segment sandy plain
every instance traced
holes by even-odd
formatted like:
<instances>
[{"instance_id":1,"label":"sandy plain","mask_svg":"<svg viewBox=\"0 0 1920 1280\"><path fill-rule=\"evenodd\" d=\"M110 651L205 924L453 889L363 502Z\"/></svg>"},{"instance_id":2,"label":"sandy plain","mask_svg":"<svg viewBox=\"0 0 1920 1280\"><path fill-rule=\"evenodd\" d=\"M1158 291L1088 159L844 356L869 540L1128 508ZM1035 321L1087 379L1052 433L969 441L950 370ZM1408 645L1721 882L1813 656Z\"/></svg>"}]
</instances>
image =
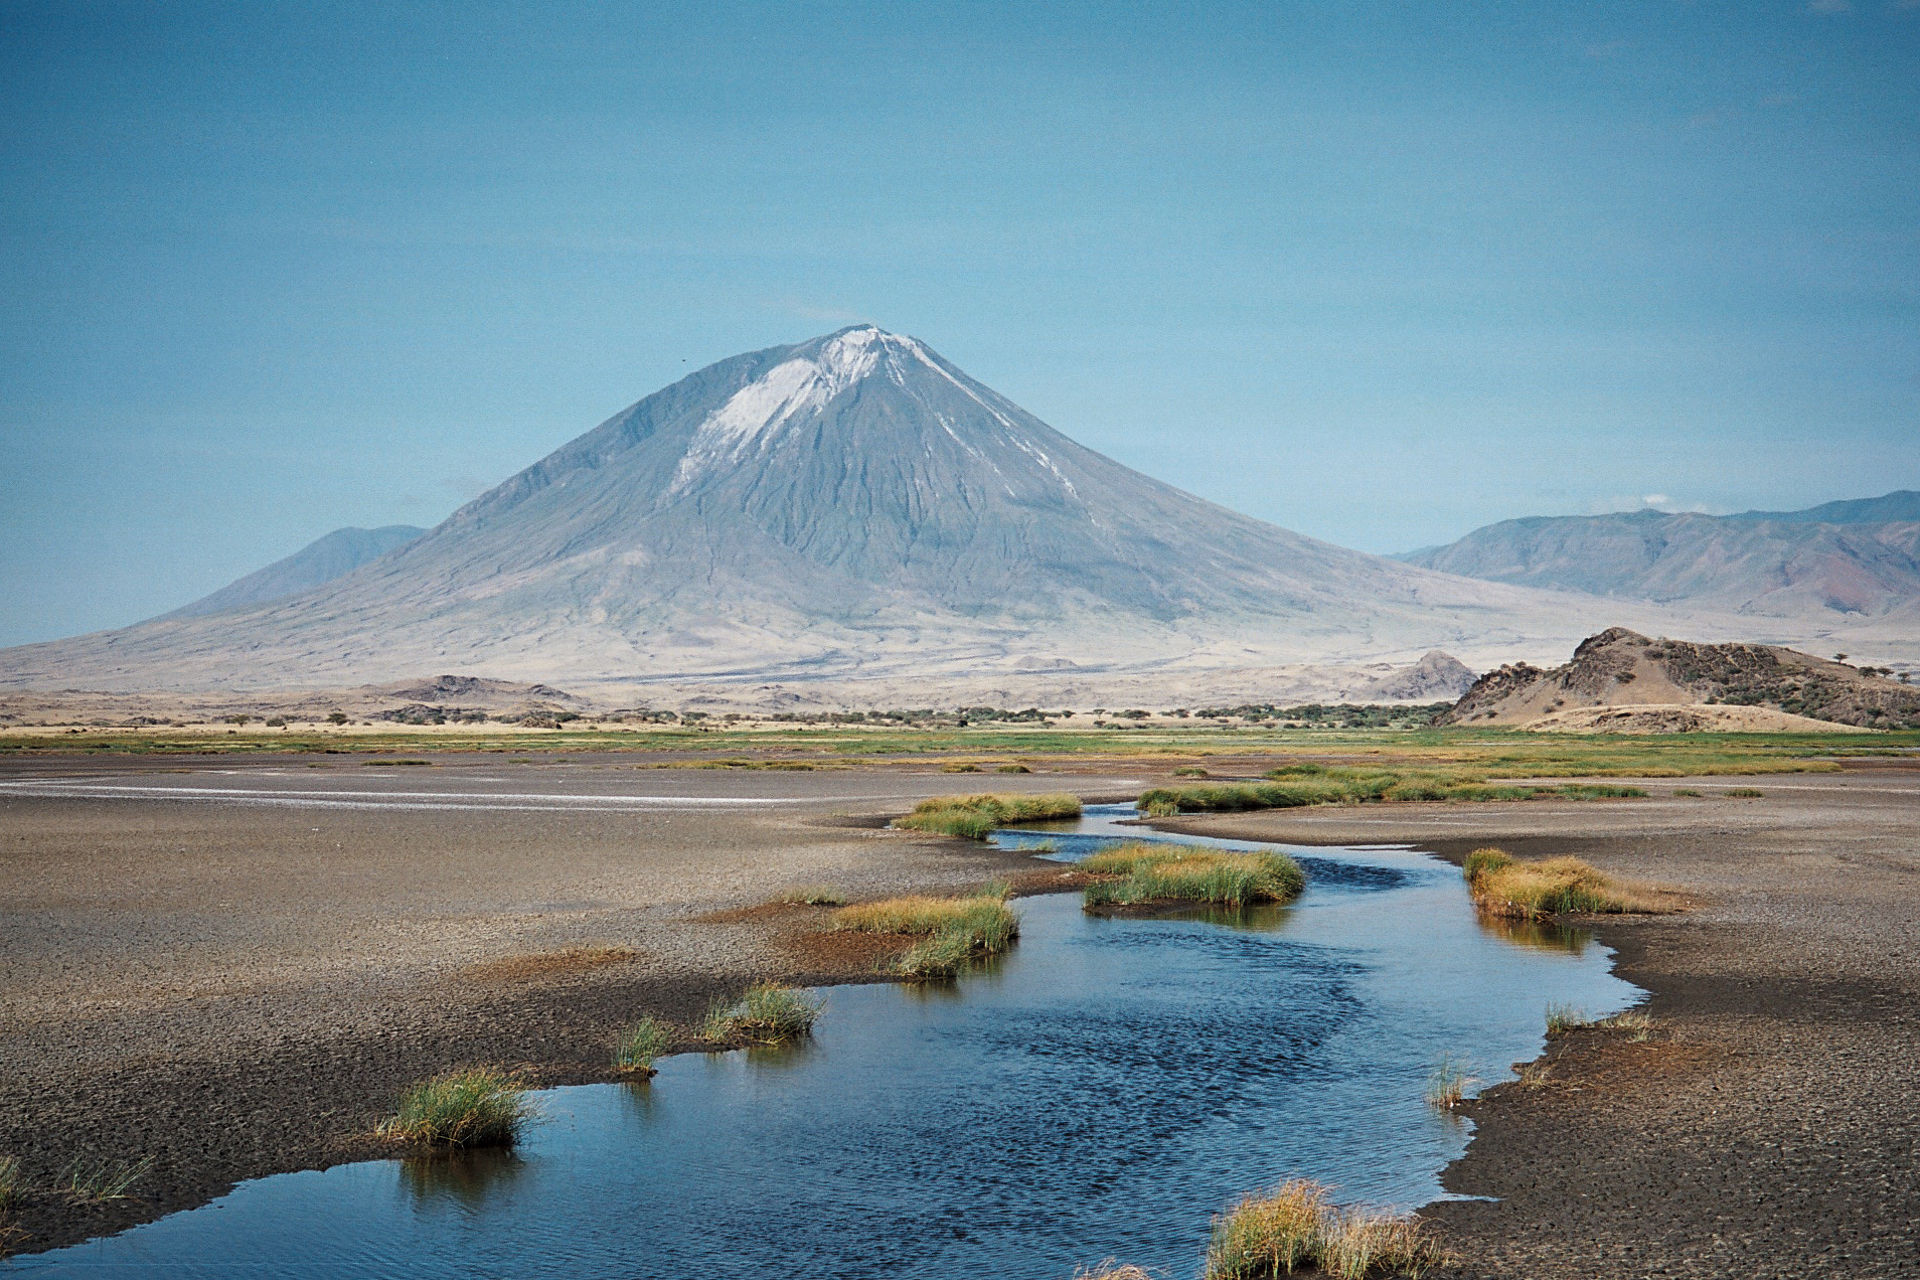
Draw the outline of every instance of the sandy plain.
<instances>
[{"instance_id":1,"label":"sandy plain","mask_svg":"<svg viewBox=\"0 0 1920 1280\"><path fill-rule=\"evenodd\" d=\"M1034 868L1031 860L975 845L885 831L882 819L935 792L1027 788L1114 799L1165 781L1166 763L1077 759L1015 777L948 776L926 763L806 773L672 769L622 754L513 761L449 752L406 768L361 757L173 758L26 757L0 762L0 1062L0 1148L42 1179L75 1158L157 1157L135 1199L92 1207L29 1195L20 1214L28 1249L48 1247L206 1200L236 1179L372 1154L371 1130L402 1084L444 1066L484 1059L524 1066L542 1084L604 1079L615 1029L643 1011L690 1023L710 999L762 976L826 983L870 976L872 953L818 944L807 909L757 907L787 888L826 884L854 896L963 885ZM1644 1042L1591 1030L1555 1040L1543 1086L1495 1088L1472 1108L1479 1132L1447 1187L1499 1200L1431 1206L1460 1254L1459 1276L1915 1275L1920 1065L1920 770L1881 765L1839 774L1653 781L1646 801L1342 809L1184 819L1166 826L1302 843L1407 842L1453 857L1490 841L1526 854L1573 852L1617 873L1677 886L1698 903L1688 915L1602 923L1624 976L1651 990L1656 1029ZM1765 796L1733 800L1726 791L1752 782Z\"/></svg>"}]
</instances>

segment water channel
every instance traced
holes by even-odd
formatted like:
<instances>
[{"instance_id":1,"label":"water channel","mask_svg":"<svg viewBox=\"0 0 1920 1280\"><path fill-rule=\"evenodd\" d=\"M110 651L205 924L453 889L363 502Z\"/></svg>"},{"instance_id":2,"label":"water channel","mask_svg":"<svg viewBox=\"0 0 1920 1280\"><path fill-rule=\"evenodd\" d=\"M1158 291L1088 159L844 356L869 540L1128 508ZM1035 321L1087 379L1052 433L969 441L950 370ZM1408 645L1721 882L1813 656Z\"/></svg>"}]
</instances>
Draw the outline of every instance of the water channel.
<instances>
[{"instance_id":1,"label":"water channel","mask_svg":"<svg viewBox=\"0 0 1920 1280\"><path fill-rule=\"evenodd\" d=\"M1640 992L1611 973L1608 951L1573 932L1495 930L1476 920L1455 867L1401 848L1291 849L1308 873L1308 890L1293 906L1230 917L1103 919L1083 915L1076 894L1018 899L1022 936L1011 955L949 987L833 987L811 1041L791 1049L673 1057L648 1084L566 1087L539 1094L545 1116L515 1152L454 1160L381 1160L248 1181L214 1202L103 1239L11 1262L23 1276L609 1276L644 1278L767 1275L1065 1280L1077 1266L1114 1256L1177 1278L1197 1276L1211 1214L1247 1191L1300 1175L1336 1185L1339 1200L1413 1207L1442 1195L1439 1173L1466 1145L1468 1125L1424 1102L1425 1080L1445 1054L1490 1083L1541 1050L1546 1005L1567 1003L1601 1016L1629 1006ZM1120 822L1132 809L1097 805L1080 822L995 837L1067 862L1119 837L1169 839Z\"/></svg>"}]
</instances>

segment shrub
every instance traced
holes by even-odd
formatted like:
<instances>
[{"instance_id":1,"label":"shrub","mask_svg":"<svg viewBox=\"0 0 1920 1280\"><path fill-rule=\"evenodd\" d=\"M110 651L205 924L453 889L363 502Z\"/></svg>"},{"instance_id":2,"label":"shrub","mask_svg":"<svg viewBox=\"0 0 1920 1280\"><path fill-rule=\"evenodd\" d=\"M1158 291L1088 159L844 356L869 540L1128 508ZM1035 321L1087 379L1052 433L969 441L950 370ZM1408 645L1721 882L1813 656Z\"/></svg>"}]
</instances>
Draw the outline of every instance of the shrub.
<instances>
[{"instance_id":1,"label":"shrub","mask_svg":"<svg viewBox=\"0 0 1920 1280\"><path fill-rule=\"evenodd\" d=\"M1082 810L1080 799L1070 794L1054 793L1031 795L983 795L936 797L919 803L911 813L894 821L894 827L983 840L996 828L1014 822L1077 818Z\"/></svg>"},{"instance_id":2,"label":"shrub","mask_svg":"<svg viewBox=\"0 0 1920 1280\"><path fill-rule=\"evenodd\" d=\"M517 1077L494 1067L481 1066L451 1070L409 1087L402 1096L397 1113L383 1127L384 1133L403 1140L427 1145L460 1148L512 1145L538 1110L526 1096L526 1085Z\"/></svg>"},{"instance_id":3,"label":"shrub","mask_svg":"<svg viewBox=\"0 0 1920 1280\"><path fill-rule=\"evenodd\" d=\"M1085 874L1109 877L1086 887L1083 902L1087 909L1165 901L1201 901L1237 907L1255 903L1290 901L1302 891L1306 881L1297 863L1286 855L1268 852L1233 853L1199 846L1173 844L1133 843L1095 853L1077 864Z\"/></svg>"},{"instance_id":4,"label":"shrub","mask_svg":"<svg viewBox=\"0 0 1920 1280\"><path fill-rule=\"evenodd\" d=\"M1527 919L1570 913L1616 913L1659 910L1649 898L1619 885L1587 863L1567 856L1535 862L1521 862L1500 850L1488 848L1471 852L1462 867L1476 906L1491 915Z\"/></svg>"},{"instance_id":5,"label":"shrub","mask_svg":"<svg viewBox=\"0 0 1920 1280\"><path fill-rule=\"evenodd\" d=\"M737 1000L720 1000L710 1009L704 1023L703 1032L708 1039L727 1041L742 1040L752 1044L774 1044L807 1036L824 1005L821 998L782 984L763 981L752 986Z\"/></svg>"},{"instance_id":6,"label":"shrub","mask_svg":"<svg viewBox=\"0 0 1920 1280\"><path fill-rule=\"evenodd\" d=\"M616 1067L623 1071L653 1074L655 1060L666 1053L671 1046L673 1039L671 1029L649 1015L623 1031L617 1046L614 1060Z\"/></svg>"}]
</instances>

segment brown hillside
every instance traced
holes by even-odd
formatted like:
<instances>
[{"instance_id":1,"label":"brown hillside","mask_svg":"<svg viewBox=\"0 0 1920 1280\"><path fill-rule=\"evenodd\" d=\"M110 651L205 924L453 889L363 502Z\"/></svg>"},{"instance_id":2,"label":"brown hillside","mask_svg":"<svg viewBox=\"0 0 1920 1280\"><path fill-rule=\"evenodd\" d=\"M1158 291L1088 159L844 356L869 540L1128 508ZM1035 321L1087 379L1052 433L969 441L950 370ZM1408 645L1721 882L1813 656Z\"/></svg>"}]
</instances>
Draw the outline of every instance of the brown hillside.
<instances>
[{"instance_id":1,"label":"brown hillside","mask_svg":"<svg viewBox=\"0 0 1920 1280\"><path fill-rule=\"evenodd\" d=\"M1504 666L1479 679L1454 708L1441 718L1443 723L1529 725L1551 718L1571 724L1569 713L1589 708L1683 708L1689 706L1754 707L1833 724L1875 728L1920 728L1920 690L1842 662L1817 658L1791 649L1751 644L1700 644L1650 637L1615 627L1582 641L1569 664L1548 671L1525 663Z\"/></svg>"}]
</instances>

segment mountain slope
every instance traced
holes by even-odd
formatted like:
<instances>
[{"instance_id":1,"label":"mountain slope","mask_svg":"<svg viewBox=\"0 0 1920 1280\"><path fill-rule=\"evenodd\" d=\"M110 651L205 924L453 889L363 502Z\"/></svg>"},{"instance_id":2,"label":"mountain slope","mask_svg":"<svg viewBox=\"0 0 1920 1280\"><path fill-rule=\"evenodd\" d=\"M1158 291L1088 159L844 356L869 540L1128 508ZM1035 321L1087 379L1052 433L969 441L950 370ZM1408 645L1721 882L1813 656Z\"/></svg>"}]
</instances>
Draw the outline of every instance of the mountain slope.
<instances>
[{"instance_id":1,"label":"mountain slope","mask_svg":"<svg viewBox=\"0 0 1920 1280\"><path fill-rule=\"evenodd\" d=\"M245 576L189 604L160 617L169 619L196 617L285 598L332 581L394 549L418 539L427 530L406 524L367 529L348 526L325 535L293 554Z\"/></svg>"},{"instance_id":2,"label":"mountain slope","mask_svg":"<svg viewBox=\"0 0 1920 1280\"><path fill-rule=\"evenodd\" d=\"M859 326L809 342L724 359L645 399L473 501L423 537L335 580L284 600L0 652L0 682L26 687L187 688L367 683L445 671L566 684L648 685L723 680L799 683L873 678L952 683L1071 668L1079 680L1321 661L1409 661L1436 646L1483 661L1560 645L1613 620L1658 626L1664 615L1438 574L1318 542L1221 508L1142 475L1073 442L911 339Z\"/></svg>"},{"instance_id":3,"label":"mountain slope","mask_svg":"<svg viewBox=\"0 0 1920 1280\"><path fill-rule=\"evenodd\" d=\"M1647 511L1587 517L1538 517L1506 521L1476 530L1451 545L1410 553L1401 559L1423 567L1504 583L1580 591L1612 597L1698 605L1756 615L1783 617L1833 615L1877 618L1920 598L1920 495L1902 491L1882 498L1830 504L1795 513L1752 512L1728 517Z\"/></svg>"}]
</instances>

